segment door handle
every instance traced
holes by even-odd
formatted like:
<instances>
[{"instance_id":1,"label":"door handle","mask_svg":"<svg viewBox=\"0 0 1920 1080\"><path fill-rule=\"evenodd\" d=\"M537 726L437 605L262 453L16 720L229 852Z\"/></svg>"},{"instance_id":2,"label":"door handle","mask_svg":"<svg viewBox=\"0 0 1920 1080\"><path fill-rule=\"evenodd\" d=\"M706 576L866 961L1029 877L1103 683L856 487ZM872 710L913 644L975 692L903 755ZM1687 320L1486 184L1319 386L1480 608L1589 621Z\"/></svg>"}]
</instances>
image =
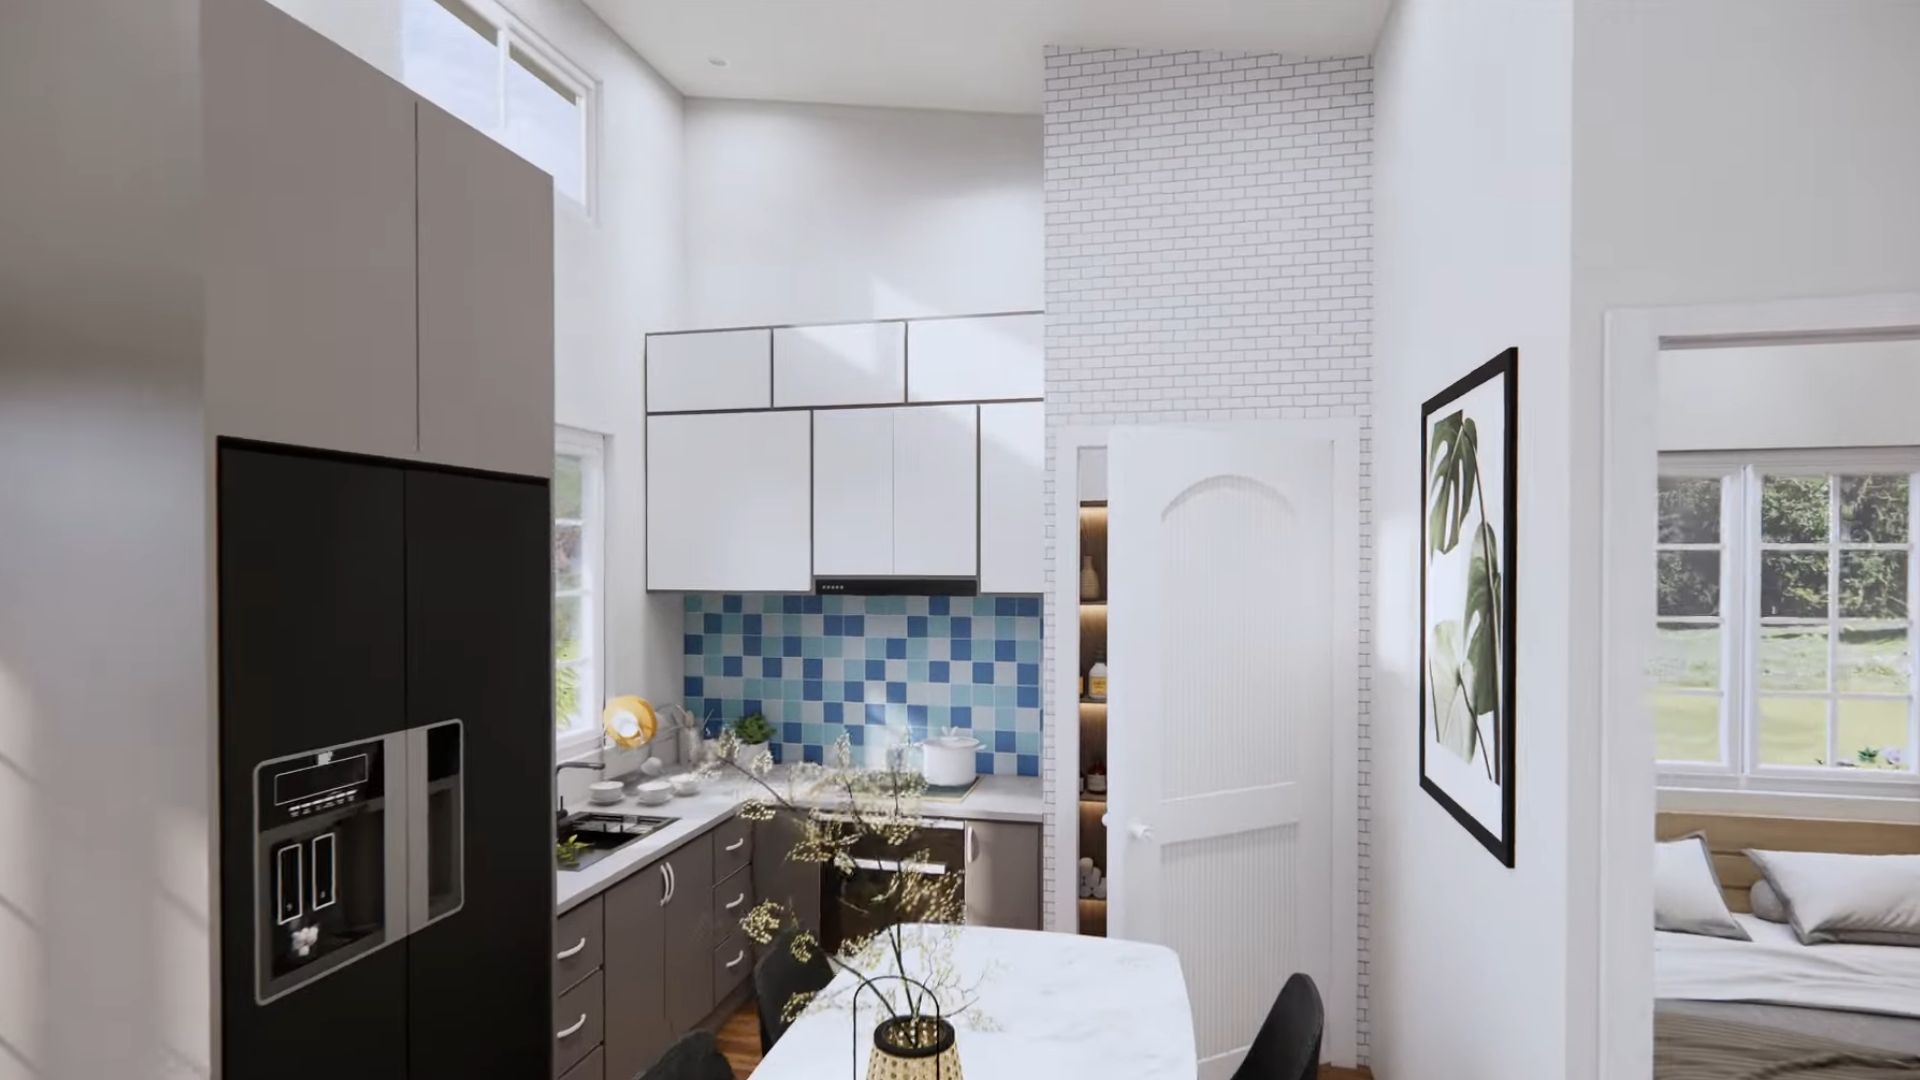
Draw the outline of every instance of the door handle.
<instances>
[{"instance_id":1,"label":"door handle","mask_svg":"<svg viewBox=\"0 0 1920 1080\"><path fill-rule=\"evenodd\" d=\"M1134 822L1128 826L1128 831L1132 838L1139 841L1150 842L1154 839L1154 830L1149 824Z\"/></svg>"},{"instance_id":2,"label":"door handle","mask_svg":"<svg viewBox=\"0 0 1920 1080\"><path fill-rule=\"evenodd\" d=\"M588 941L586 937L583 936L576 945L563 950L556 954L556 960L562 960L569 959L583 951L587 945Z\"/></svg>"},{"instance_id":3,"label":"door handle","mask_svg":"<svg viewBox=\"0 0 1920 1080\"><path fill-rule=\"evenodd\" d=\"M746 837L741 838L726 846L724 850L729 853L739 850L746 844Z\"/></svg>"},{"instance_id":4,"label":"door handle","mask_svg":"<svg viewBox=\"0 0 1920 1080\"><path fill-rule=\"evenodd\" d=\"M663 894L659 904L663 907L670 903L674 894L674 880L670 863L661 863L661 871L663 890Z\"/></svg>"},{"instance_id":5,"label":"door handle","mask_svg":"<svg viewBox=\"0 0 1920 1080\"><path fill-rule=\"evenodd\" d=\"M556 1033L556 1039L564 1039L572 1036L579 1032L587 1023L588 1015L583 1012L575 1023Z\"/></svg>"},{"instance_id":6,"label":"door handle","mask_svg":"<svg viewBox=\"0 0 1920 1080\"><path fill-rule=\"evenodd\" d=\"M743 961L745 956L743 948L734 959L724 965L726 969L731 969L737 966Z\"/></svg>"},{"instance_id":7,"label":"door handle","mask_svg":"<svg viewBox=\"0 0 1920 1080\"><path fill-rule=\"evenodd\" d=\"M724 910L730 911L735 909L744 903L745 895L744 891L737 896L735 900L724 905Z\"/></svg>"}]
</instances>

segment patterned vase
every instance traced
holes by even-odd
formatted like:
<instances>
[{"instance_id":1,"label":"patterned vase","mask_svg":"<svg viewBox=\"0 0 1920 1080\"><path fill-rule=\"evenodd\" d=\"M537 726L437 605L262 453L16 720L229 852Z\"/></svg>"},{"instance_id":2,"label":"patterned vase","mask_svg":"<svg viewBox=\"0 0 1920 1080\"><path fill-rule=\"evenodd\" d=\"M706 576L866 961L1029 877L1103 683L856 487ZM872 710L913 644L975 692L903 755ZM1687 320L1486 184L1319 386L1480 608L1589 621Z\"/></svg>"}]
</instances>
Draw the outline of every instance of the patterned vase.
<instances>
[{"instance_id":1,"label":"patterned vase","mask_svg":"<svg viewBox=\"0 0 1920 1080\"><path fill-rule=\"evenodd\" d=\"M867 1080L963 1080L953 1026L944 1019L925 1017L893 1017L881 1022L874 1031L874 1046L870 1059Z\"/></svg>"}]
</instances>

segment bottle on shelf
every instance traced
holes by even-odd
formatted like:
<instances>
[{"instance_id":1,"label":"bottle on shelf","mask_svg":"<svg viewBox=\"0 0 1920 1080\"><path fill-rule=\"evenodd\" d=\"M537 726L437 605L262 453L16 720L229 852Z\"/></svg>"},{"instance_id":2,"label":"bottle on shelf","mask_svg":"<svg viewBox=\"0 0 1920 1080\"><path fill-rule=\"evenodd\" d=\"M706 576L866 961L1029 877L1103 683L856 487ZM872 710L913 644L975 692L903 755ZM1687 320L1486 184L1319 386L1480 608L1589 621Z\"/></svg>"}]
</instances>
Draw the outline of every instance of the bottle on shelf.
<instances>
[{"instance_id":1,"label":"bottle on shelf","mask_svg":"<svg viewBox=\"0 0 1920 1080\"><path fill-rule=\"evenodd\" d=\"M1080 577L1080 597L1082 601L1098 601L1102 596L1101 582L1091 554L1083 554L1082 559Z\"/></svg>"},{"instance_id":2,"label":"bottle on shelf","mask_svg":"<svg viewBox=\"0 0 1920 1080\"><path fill-rule=\"evenodd\" d=\"M1086 696L1090 701L1103 702L1107 701L1108 681L1108 668L1103 654L1097 656L1095 662L1090 669L1087 677Z\"/></svg>"}]
</instances>

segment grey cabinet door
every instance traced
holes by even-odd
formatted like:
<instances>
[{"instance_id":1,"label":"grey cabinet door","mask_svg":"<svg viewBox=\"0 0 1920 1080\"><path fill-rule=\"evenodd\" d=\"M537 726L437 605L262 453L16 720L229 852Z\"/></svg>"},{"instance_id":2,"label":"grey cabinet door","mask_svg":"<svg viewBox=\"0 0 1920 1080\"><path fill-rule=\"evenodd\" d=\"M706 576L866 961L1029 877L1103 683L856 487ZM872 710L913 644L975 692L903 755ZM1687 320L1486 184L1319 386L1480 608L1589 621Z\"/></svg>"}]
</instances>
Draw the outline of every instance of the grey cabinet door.
<instances>
[{"instance_id":1,"label":"grey cabinet door","mask_svg":"<svg viewBox=\"0 0 1920 1080\"><path fill-rule=\"evenodd\" d=\"M972 822L967 825L965 841L965 923L971 925L1040 930L1041 831L1039 825L1007 822Z\"/></svg>"},{"instance_id":2,"label":"grey cabinet door","mask_svg":"<svg viewBox=\"0 0 1920 1080\"><path fill-rule=\"evenodd\" d=\"M667 1014L666 915L670 880L662 862L634 874L605 893L603 913L605 1014L610 1020L604 1033L606 1074L624 1079L637 1076L663 1054L675 1035Z\"/></svg>"},{"instance_id":3,"label":"grey cabinet door","mask_svg":"<svg viewBox=\"0 0 1920 1080\"><path fill-rule=\"evenodd\" d=\"M821 867L818 863L793 861L789 856L804 831L805 816L780 810L772 819L754 824L754 856L751 871L757 901L776 901L798 918L803 926L817 934L821 932Z\"/></svg>"},{"instance_id":4,"label":"grey cabinet door","mask_svg":"<svg viewBox=\"0 0 1920 1080\"><path fill-rule=\"evenodd\" d=\"M668 1023L675 1037L696 1027L714 1006L712 914L714 871L712 833L694 839L666 857L661 864L671 868L672 891L663 909L665 940L665 992Z\"/></svg>"}]
</instances>

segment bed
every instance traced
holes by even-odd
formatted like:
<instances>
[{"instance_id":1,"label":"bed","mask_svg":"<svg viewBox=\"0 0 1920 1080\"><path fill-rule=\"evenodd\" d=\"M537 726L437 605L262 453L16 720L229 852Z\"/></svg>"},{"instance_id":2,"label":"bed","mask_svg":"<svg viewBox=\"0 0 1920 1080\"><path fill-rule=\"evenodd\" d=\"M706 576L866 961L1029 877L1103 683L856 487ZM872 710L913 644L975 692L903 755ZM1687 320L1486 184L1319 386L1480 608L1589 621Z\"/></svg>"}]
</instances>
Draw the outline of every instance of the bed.
<instances>
[{"instance_id":1,"label":"bed","mask_svg":"<svg viewBox=\"0 0 1920 1080\"><path fill-rule=\"evenodd\" d=\"M1920 824L1822 821L1744 816L1665 813L1659 816L1657 836L1664 841L1702 832L1727 905L1751 941L1656 931L1656 1080L1874 1080L1920 1077L1920 948L1853 944L1802 945L1790 926L1753 916L1750 889L1761 877L1745 850L1828 851L1855 854L1920 854Z\"/></svg>"}]
</instances>

